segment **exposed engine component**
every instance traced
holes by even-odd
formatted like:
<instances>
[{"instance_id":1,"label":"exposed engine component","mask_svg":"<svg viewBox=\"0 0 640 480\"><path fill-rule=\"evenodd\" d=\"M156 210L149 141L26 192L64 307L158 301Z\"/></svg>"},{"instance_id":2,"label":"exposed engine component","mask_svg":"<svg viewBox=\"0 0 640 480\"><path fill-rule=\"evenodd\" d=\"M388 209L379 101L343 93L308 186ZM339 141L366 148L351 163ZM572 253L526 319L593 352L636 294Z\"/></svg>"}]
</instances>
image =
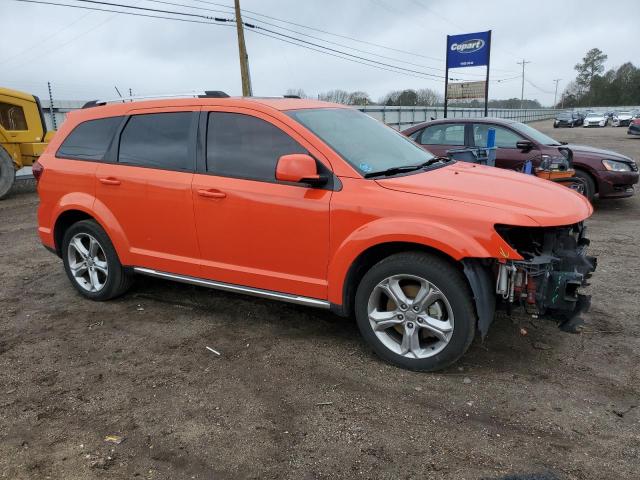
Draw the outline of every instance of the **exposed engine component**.
<instances>
[{"instance_id":1,"label":"exposed engine component","mask_svg":"<svg viewBox=\"0 0 640 480\"><path fill-rule=\"evenodd\" d=\"M581 313L587 311L590 304L590 297L579 293L580 288L588 285L587 281L597 266L597 258L585 254L590 241L585 237L586 227L580 223L573 225L553 228L496 226L498 233L525 259L518 261L508 261L499 264L496 276L496 293L504 299L508 307L512 305L520 305L531 315L547 315L563 321L571 321Z\"/></svg>"}]
</instances>

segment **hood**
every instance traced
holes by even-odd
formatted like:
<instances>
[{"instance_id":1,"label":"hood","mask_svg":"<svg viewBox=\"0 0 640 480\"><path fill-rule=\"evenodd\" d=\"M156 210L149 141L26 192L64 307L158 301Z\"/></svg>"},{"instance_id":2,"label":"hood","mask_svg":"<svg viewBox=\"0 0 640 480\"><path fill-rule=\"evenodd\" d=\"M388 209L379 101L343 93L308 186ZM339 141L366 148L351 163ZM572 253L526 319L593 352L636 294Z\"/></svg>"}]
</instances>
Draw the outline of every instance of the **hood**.
<instances>
[{"instance_id":1,"label":"hood","mask_svg":"<svg viewBox=\"0 0 640 480\"><path fill-rule=\"evenodd\" d=\"M589 146L581 145L568 144L563 146L571 149L574 154L582 154L604 158L619 159L629 161L633 161L632 159L624 155L609 150L601 149Z\"/></svg>"},{"instance_id":2,"label":"hood","mask_svg":"<svg viewBox=\"0 0 640 480\"><path fill-rule=\"evenodd\" d=\"M541 226L569 225L583 220L591 215L593 210L588 200L576 192L547 180L543 180L533 176L507 170L461 162L455 164L422 173L377 180L378 184L385 188L406 193L438 198L489 207L528 217Z\"/></svg>"},{"instance_id":3,"label":"hood","mask_svg":"<svg viewBox=\"0 0 640 480\"><path fill-rule=\"evenodd\" d=\"M614 115L614 118L616 118L624 120L631 119L632 117L632 115L630 114L621 114L623 113Z\"/></svg>"},{"instance_id":4,"label":"hood","mask_svg":"<svg viewBox=\"0 0 640 480\"><path fill-rule=\"evenodd\" d=\"M606 117L604 116L593 116L591 117L586 117L585 116L584 121L591 122L597 122L604 121Z\"/></svg>"}]
</instances>

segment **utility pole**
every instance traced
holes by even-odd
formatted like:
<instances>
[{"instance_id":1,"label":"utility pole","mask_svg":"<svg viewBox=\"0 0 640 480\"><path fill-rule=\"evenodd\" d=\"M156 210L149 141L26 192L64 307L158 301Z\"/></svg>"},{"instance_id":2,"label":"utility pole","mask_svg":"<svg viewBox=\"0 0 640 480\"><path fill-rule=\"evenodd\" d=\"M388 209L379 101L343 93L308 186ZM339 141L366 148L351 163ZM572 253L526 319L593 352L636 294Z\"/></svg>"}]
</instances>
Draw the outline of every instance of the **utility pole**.
<instances>
[{"instance_id":1,"label":"utility pole","mask_svg":"<svg viewBox=\"0 0 640 480\"><path fill-rule=\"evenodd\" d=\"M56 118L54 110L53 102L53 98L51 86L50 82L47 82L49 98L50 102L50 108L49 108L53 130L57 130L57 125Z\"/></svg>"},{"instance_id":2,"label":"utility pole","mask_svg":"<svg viewBox=\"0 0 640 480\"><path fill-rule=\"evenodd\" d=\"M234 0L235 8L235 13L237 32L241 75L242 85L242 92L243 96L252 96L252 92L247 52L244 37L244 27L241 15L240 4L240 0Z\"/></svg>"},{"instance_id":3,"label":"utility pole","mask_svg":"<svg viewBox=\"0 0 640 480\"><path fill-rule=\"evenodd\" d=\"M520 109L523 109L524 91L525 70L525 65L529 63L531 63L531 61L527 61L523 58L522 62L517 62L517 64L521 64L522 66L522 79L521 96L521 100Z\"/></svg>"},{"instance_id":4,"label":"utility pole","mask_svg":"<svg viewBox=\"0 0 640 480\"><path fill-rule=\"evenodd\" d=\"M553 80L555 83L555 90L554 99L553 108L556 108L557 94L558 87L559 81L561 81L562 80L558 78Z\"/></svg>"}]
</instances>

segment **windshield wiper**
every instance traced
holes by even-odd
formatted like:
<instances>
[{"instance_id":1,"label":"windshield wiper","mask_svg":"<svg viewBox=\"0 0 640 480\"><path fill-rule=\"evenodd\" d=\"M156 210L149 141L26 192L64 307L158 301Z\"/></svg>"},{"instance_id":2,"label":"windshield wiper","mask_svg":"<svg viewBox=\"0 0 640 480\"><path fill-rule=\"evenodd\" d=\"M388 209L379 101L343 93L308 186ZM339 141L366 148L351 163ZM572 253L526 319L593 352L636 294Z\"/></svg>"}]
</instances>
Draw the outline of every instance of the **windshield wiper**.
<instances>
[{"instance_id":1,"label":"windshield wiper","mask_svg":"<svg viewBox=\"0 0 640 480\"><path fill-rule=\"evenodd\" d=\"M392 167L385 170L373 172L366 173L363 178L369 178L379 176L389 176L394 175L400 173L409 172L418 170L423 169L435 163L449 161L450 159L442 157L434 157L421 164L415 165L408 165Z\"/></svg>"}]
</instances>

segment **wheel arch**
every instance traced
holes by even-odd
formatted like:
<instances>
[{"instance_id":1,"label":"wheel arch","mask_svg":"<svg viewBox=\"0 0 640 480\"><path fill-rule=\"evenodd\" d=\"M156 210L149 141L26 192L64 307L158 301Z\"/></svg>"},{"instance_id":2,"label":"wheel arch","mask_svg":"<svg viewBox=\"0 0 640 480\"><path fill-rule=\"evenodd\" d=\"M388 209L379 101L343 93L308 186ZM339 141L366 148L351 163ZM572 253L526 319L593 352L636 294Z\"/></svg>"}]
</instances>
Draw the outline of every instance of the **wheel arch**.
<instances>
[{"instance_id":1,"label":"wheel arch","mask_svg":"<svg viewBox=\"0 0 640 480\"><path fill-rule=\"evenodd\" d=\"M357 287L363 277L370 268L380 261L389 256L397 253L406 252L417 252L430 254L439 257L462 272L463 272L463 264L451 256L441 250L423 243L419 243L407 241L387 241L370 246L361 252L351 263L347 271L342 284L341 299L341 305L332 304L332 308L334 312L342 316L349 316L353 314L354 310L354 303Z\"/></svg>"},{"instance_id":2,"label":"wheel arch","mask_svg":"<svg viewBox=\"0 0 640 480\"><path fill-rule=\"evenodd\" d=\"M129 261L129 243L120 224L117 221L113 214L101 203L97 202L93 202L93 208L89 208L82 203L68 204L56 214L53 229L54 248L57 255L61 257L62 253L61 246L65 231L72 225L83 220L93 220L103 229L111 241L121 262L126 266Z\"/></svg>"}]
</instances>

